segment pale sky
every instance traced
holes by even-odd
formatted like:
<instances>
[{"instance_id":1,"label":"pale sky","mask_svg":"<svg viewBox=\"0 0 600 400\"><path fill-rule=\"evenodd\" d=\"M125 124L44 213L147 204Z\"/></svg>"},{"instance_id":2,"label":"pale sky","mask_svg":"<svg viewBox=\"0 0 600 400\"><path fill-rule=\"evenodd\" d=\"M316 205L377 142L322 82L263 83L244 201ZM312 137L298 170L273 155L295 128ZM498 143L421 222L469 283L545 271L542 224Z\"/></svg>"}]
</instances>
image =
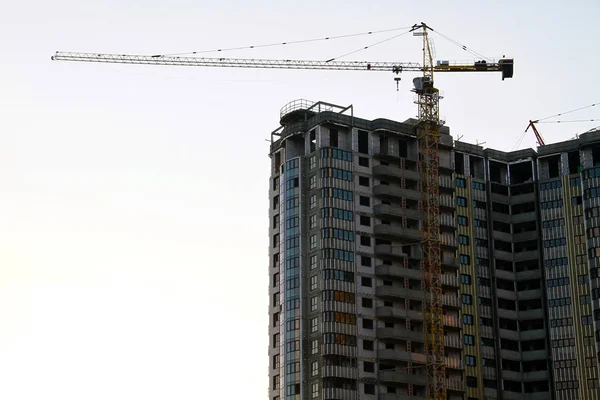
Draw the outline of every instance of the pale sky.
<instances>
[{"instance_id":1,"label":"pale sky","mask_svg":"<svg viewBox=\"0 0 600 400\"><path fill-rule=\"evenodd\" d=\"M404 74L398 93L391 73L220 69L50 62L55 50L141 54L173 53L317 38L410 26L421 21L484 55L515 57L515 78L502 82L499 74L439 74L435 81L445 96L440 108L454 136L511 151L530 119L542 118L600 101L598 26L600 12L598 0L558 1L321 1L139 1L22 0L3 3L0 18L0 398L8 400L41 399L55 400L267 399L268 374L267 249L269 159L267 137L278 125L280 107L298 98L353 105L357 117L405 120L416 115L409 73ZM392 36L388 34L337 41L220 54L233 57L328 59ZM407 35L345 59L374 61L420 61L420 39ZM598 123L539 125L548 143L564 140L598 125ZM469 54L434 35L438 59L472 60ZM568 118L600 118L599 106ZM521 148L535 146L532 133L524 139Z\"/></svg>"}]
</instances>

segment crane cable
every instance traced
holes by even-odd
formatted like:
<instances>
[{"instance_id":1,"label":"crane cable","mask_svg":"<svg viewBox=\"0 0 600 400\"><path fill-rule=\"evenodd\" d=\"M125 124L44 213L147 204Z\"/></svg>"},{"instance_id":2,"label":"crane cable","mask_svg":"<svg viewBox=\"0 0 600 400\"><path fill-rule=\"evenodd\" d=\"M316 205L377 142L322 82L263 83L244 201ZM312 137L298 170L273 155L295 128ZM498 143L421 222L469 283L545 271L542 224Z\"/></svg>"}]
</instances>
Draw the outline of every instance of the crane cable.
<instances>
[{"instance_id":1,"label":"crane cable","mask_svg":"<svg viewBox=\"0 0 600 400\"><path fill-rule=\"evenodd\" d=\"M567 120L547 121L533 121L536 123L561 123L580 122L589 122L600 121L600 119L583 119L579 120Z\"/></svg>"},{"instance_id":2,"label":"crane cable","mask_svg":"<svg viewBox=\"0 0 600 400\"><path fill-rule=\"evenodd\" d=\"M327 60L326 62L330 62L343 57L359 52L389 41L409 33L411 32L409 29L408 31L401 33L386 39L380 41L373 44L350 52L333 58Z\"/></svg>"},{"instance_id":3,"label":"crane cable","mask_svg":"<svg viewBox=\"0 0 600 400\"><path fill-rule=\"evenodd\" d=\"M313 42L330 40L369 35L397 31L412 28L410 27L403 27L399 28L395 28L391 29L350 34L317 38L302 40L283 42L237 47L196 51L179 53L163 54L160 56L175 56L219 52L250 49L270 47Z\"/></svg>"},{"instance_id":4,"label":"crane cable","mask_svg":"<svg viewBox=\"0 0 600 400\"><path fill-rule=\"evenodd\" d=\"M596 106L599 103L595 103L584 107L579 108L569 111L562 113L561 113L547 117L541 119L535 120L532 122L536 123L547 120L548 119L560 116L574 112L589 108Z\"/></svg>"},{"instance_id":5,"label":"crane cable","mask_svg":"<svg viewBox=\"0 0 600 400\"><path fill-rule=\"evenodd\" d=\"M455 40L445 35L439 31L431 28L429 28L430 30L444 38L450 42L461 48L465 51L469 52L470 54L483 59L487 60L488 58L479 53L472 49L471 49Z\"/></svg>"}]
</instances>

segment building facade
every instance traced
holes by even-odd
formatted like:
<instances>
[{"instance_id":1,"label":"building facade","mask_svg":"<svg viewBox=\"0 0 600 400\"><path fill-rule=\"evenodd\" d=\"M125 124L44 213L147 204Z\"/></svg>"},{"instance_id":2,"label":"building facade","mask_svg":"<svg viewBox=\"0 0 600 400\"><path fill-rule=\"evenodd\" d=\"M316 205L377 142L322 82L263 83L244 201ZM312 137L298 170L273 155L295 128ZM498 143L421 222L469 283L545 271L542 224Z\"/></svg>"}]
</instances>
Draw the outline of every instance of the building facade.
<instances>
[{"instance_id":1,"label":"building facade","mask_svg":"<svg viewBox=\"0 0 600 400\"><path fill-rule=\"evenodd\" d=\"M421 284L419 158L415 119L400 123L380 118L371 121L354 117L352 108L320 102L295 101L281 109L281 127L272 134L269 204L270 227L269 310L270 400L339 399L424 399L426 379ZM600 279L595 262L600 258L600 167L600 133L589 133L576 140L529 150L506 153L454 141L443 126L440 142L440 216L447 394L449 399L599 399L596 347L600 322Z\"/></svg>"}]
</instances>

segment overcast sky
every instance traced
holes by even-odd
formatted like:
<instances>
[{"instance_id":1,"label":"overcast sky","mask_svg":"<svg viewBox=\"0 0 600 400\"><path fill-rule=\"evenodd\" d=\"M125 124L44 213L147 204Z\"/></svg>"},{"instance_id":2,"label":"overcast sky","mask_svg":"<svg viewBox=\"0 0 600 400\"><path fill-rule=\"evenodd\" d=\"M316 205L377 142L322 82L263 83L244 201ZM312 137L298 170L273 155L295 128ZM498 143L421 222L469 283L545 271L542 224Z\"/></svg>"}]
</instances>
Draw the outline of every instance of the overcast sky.
<instances>
[{"instance_id":1,"label":"overcast sky","mask_svg":"<svg viewBox=\"0 0 600 400\"><path fill-rule=\"evenodd\" d=\"M448 36L489 57L507 55L515 58L515 78L502 82L499 74L437 74L436 83L445 96L440 108L454 136L511 151L529 121L599 102L598 66L600 59L596 25L600 16L598 0L556 1L313 1L127 1L24 0L4 2L0 16L0 340L0 399L122 400L142 399L266 399L268 382L267 285L268 137L278 126L279 109L289 101L301 98L354 106L355 115L369 119L384 117L402 121L417 114L410 88L413 75L406 73L397 92L392 73L253 70L69 63L49 61L55 50L145 54L174 53L308 39L411 26L422 21ZM330 59L394 35L390 34L221 54L233 57ZM420 61L420 39L407 35L345 59L379 61ZM565 140L600 123L539 125L548 143ZM469 54L434 34L438 59L473 61ZM568 119L600 117L597 106ZM526 135L521 147L535 146L533 134Z\"/></svg>"}]
</instances>

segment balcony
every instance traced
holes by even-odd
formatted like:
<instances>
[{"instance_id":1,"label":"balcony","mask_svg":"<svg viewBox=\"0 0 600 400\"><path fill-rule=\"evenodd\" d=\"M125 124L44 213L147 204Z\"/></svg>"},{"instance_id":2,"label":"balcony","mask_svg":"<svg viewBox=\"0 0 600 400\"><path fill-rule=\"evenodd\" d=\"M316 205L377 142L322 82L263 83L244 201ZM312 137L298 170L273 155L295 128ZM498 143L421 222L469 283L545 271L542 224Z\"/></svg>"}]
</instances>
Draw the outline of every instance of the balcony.
<instances>
[{"instance_id":1,"label":"balcony","mask_svg":"<svg viewBox=\"0 0 600 400\"><path fill-rule=\"evenodd\" d=\"M465 385L463 381L454 379L447 379L446 382L447 390L464 392L465 390Z\"/></svg>"},{"instance_id":2,"label":"balcony","mask_svg":"<svg viewBox=\"0 0 600 400\"><path fill-rule=\"evenodd\" d=\"M540 339L544 339L546 336L546 331L543 329L534 329L536 330L520 331L520 340L524 341L531 340Z\"/></svg>"},{"instance_id":3,"label":"balcony","mask_svg":"<svg viewBox=\"0 0 600 400\"><path fill-rule=\"evenodd\" d=\"M423 320L423 312L414 310L403 309L396 307L377 307L375 311L377 319L386 320L410 319L419 320Z\"/></svg>"},{"instance_id":4,"label":"balcony","mask_svg":"<svg viewBox=\"0 0 600 400\"><path fill-rule=\"evenodd\" d=\"M455 257L442 254L442 261L441 259L442 266L458 268L457 260Z\"/></svg>"},{"instance_id":5,"label":"balcony","mask_svg":"<svg viewBox=\"0 0 600 400\"><path fill-rule=\"evenodd\" d=\"M441 241L441 245L444 246L455 248L457 247L457 241L455 235L442 234L440 237Z\"/></svg>"},{"instance_id":6,"label":"balcony","mask_svg":"<svg viewBox=\"0 0 600 400\"><path fill-rule=\"evenodd\" d=\"M543 350L523 351L522 352L522 360L525 361L541 360L546 358L548 353L546 349L541 349Z\"/></svg>"},{"instance_id":7,"label":"balcony","mask_svg":"<svg viewBox=\"0 0 600 400\"><path fill-rule=\"evenodd\" d=\"M445 357L445 361L446 365L447 368L452 369L462 370L464 369L463 364L463 360L461 359L455 358Z\"/></svg>"},{"instance_id":8,"label":"balcony","mask_svg":"<svg viewBox=\"0 0 600 400\"><path fill-rule=\"evenodd\" d=\"M420 375L408 373L407 371L393 371L380 371L378 377L380 382L400 383L413 384L419 385L423 386L427 384L427 375L423 374Z\"/></svg>"},{"instance_id":9,"label":"balcony","mask_svg":"<svg viewBox=\"0 0 600 400\"><path fill-rule=\"evenodd\" d=\"M530 290L523 290L518 292L518 299L520 300L524 300L539 299L543 296L542 295L541 289L534 289Z\"/></svg>"},{"instance_id":10,"label":"balcony","mask_svg":"<svg viewBox=\"0 0 600 400\"><path fill-rule=\"evenodd\" d=\"M426 400L426 398L421 396L415 396L417 395L410 396L406 394L396 393L379 393L378 395L378 399L381 400Z\"/></svg>"},{"instance_id":11,"label":"balcony","mask_svg":"<svg viewBox=\"0 0 600 400\"><path fill-rule=\"evenodd\" d=\"M384 217L400 219L406 217L418 220L421 218L421 214L419 210L416 210L398 207L394 207L389 205L381 204L377 204L373 206L373 211L376 216L384 216Z\"/></svg>"},{"instance_id":12,"label":"balcony","mask_svg":"<svg viewBox=\"0 0 600 400\"><path fill-rule=\"evenodd\" d=\"M456 228L456 220L454 216L445 214L440 214L440 225L443 226L452 228Z\"/></svg>"},{"instance_id":13,"label":"balcony","mask_svg":"<svg viewBox=\"0 0 600 400\"><path fill-rule=\"evenodd\" d=\"M398 201L404 198L418 201L420 198L420 194L418 190L404 189L400 188L396 186L386 185L380 185L382 184L373 186L373 195L377 197L394 199Z\"/></svg>"},{"instance_id":14,"label":"balcony","mask_svg":"<svg viewBox=\"0 0 600 400\"><path fill-rule=\"evenodd\" d=\"M422 239L421 232L415 229L405 228L398 226L389 225L383 224L379 224L374 226L374 235L379 236L390 238L409 239L413 241L418 241Z\"/></svg>"},{"instance_id":15,"label":"balcony","mask_svg":"<svg viewBox=\"0 0 600 400\"><path fill-rule=\"evenodd\" d=\"M441 281L442 285L450 287L459 288L460 284L458 282L458 278L456 274L443 274L441 277Z\"/></svg>"},{"instance_id":16,"label":"balcony","mask_svg":"<svg viewBox=\"0 0 600 400\"><path fill-rule=\"evenodd\" d=\"M461 328L463 323L462 319L461 319L457 317L447 315L443 315L443 322L444 326L448 327Z\"/></svg>"},{"instance_id":17,"label":"balcony","mask_svg":"<svg viewBox=\"0 0 600 400\"><path fill-rule=\"evenodd\" d=\"M440 208L445 208L454 210L455 209L455 205L453 197L448 195L440 195L439 198L439 204Z\"/></svg>"},{"instance_id":18,"label":"balcony","mask_svg":"<svg viewBox=\"0 0 600 400\"><path fill-rule=\"evenodd\" d=\"M453 180L451 176L439 176L439 184L440 190L443 190L454 191L454 184Z\"/></svg>"},{"instance_id":19,"label":"balcony","mask_svg":"<svg viewBox=\"0 0 600 400\"><path fill-rule=\"evenodd\" d=\"M519 252L514 254L514 261L518 262L521 261L538 259L539 255L539 254L538 250L530 250L532 251Z\"/></svg>"},{"instance_id":20,"label":"balcony","mask_svg":"<svg viewBox=\"0 0 600 400\"><path fill-rule=\"evenodd\" d=\"M404 299L423 300L423 292L419 289L410 289L398 287L388 286L379 286L375 288L375 295L378 297L392 299Z\"/></svg>"},{"instance_id":21,"label":"balcony","mask_svg":"<svg viewBox=\"0 0 600 400\"><path fill-rule=\"evenodd\" d=\"M456 308L461 308L461 307L458 296L452 295L443 295L442 298L442 302L444 306L446 306Z\"/></svg>"},{"instance_id":22,"label":"balcony","mask_svg":"<svg viewBox=\"0 0 600 400\"><path fill-rule=\"evenodd\" d=\"M531 319L539 319L544 317L544 315L543 311L540 307L539 309L535 309L519 311L518 314L518 318L519 320L524 319L522 320Z\"/></svg>"},{"instance_id":23,"label":"balcony","mask_svg":"<svg viewBox=\"0 0 600 400\"><path fill-rule=\"evenodd\" d=\"M403 252L402 246L380 245L375 245L374 251L376 256L382 256L393 257L402 259L407 258L407 254Z\"/></svg>"},{"instance_id":24,"label":"balcony","mask_svg":"<svg viewBox=\"0 0 600 400\"><path fill-rule=\"evenodd\" d=\"M401 328L377 328L377 339L384 340L389 342L400 341L404 341L409 340L424 343L424 333L417 331L409 331L405 329Z\"/></svg>"},{"instance_id":25,"label":"balcony","mask_svg":"<svg viewBox=\"0 0 600 400\"><path fill-rule=\"evenodd\" d=\"M387 177L399 180L403 178L415 181L419 181L419 172L410 170L391 166L381 165L375 165L372 169L373 175L378 177L381 176Z\"/></svg>"},{"instance_id":26,"label":"balcony","mask_svg":"<svg viewBox=\"0 0 600 400\"><path fill-rule=\"evenodd\" d=\"M415 269L406 268L398 266L382 265L378 265L375 269L375 275L385 277L397 277L402 278L421 279L422 275L421 270Z\"/></svg>"},{"instance_id":27,"label":"balcony","mask_svg":"<svg viewBox=\"0 0 600 400\"><path fill-rule=\"evenodd\" d=\"M378 349L377 354L378 358L382 360L404 361L406 362L410 361L422 364L426 364L426 357L424 354L416 353L411 353L404 351L393 349Z\"/></svg>"},{"instance_id":28,"label":"balcony","mask_svg":"<svg viewBox=\"0 0 600 400\"><path fill-rule=\"evenodd\" d=\"M513 215L511 219L513 224L515 224L527 221L531 221L536 219L536 213L534 212L527 212L529 213L524 213Z\"/></svg>"},{"instance_id":29,"label":"balcony","mask_svg":"<svg viewBox=\"0 0 600 400\"><path fill-rule=\"evenodd\" d=\"M526 372L522 373L522 377L523 381L535 381L544 380L548 379L548 371L546 370L542 370L538 371Z\"/></svg>"},{"instance_id":30,"label":"balcony","mask_svg":"<svg viewBox=\"0 0 600 400\"><path fill-rule=\"evenodd\" d=\"M357 379L358 372L356 368L343 367L339 366L322 366L322 377L335 377L351 379Z\"/></svg>"},{"instance_id":31,"label":"balcony","mask_svg":"<svg viewBox=\"0 0 600 400\"><path fill-rule=\"evenodd\" d=\"M464 346L461 340L460 336L455 335L457 336L445 336L444 339L444 346L449 348L453 348L462 349Z\"/></svg>"}]
</instances>

